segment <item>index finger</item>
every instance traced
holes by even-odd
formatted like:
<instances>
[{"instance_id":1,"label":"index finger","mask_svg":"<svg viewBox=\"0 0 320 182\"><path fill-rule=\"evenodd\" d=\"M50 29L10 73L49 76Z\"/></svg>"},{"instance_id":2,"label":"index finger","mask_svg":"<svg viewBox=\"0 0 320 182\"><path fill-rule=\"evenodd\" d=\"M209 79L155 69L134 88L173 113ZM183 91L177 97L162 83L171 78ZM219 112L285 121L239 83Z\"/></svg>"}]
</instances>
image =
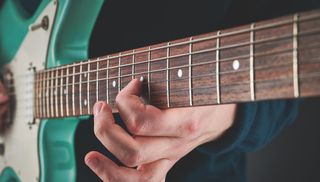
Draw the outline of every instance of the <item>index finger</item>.
<instances>
[{"instance_id":1,"label":"index finger","mask_svg":"<svg viewBox=\"0 0 320 182\"><path fill-rule=\"evenodd\" d=\"M121 117L126 125L128 129L131 133L136 135L151 136L179 136L185 128L184 123L187 117L184 117L185 113L177 114L173 115L172 112L166 112L165 110L161 110L151 105L145 104L140 97L142 88L142 83L139 79L134 79L124 88L123 88L116 98L116 105L119 111Z\"/></svg>"}]
</instances>

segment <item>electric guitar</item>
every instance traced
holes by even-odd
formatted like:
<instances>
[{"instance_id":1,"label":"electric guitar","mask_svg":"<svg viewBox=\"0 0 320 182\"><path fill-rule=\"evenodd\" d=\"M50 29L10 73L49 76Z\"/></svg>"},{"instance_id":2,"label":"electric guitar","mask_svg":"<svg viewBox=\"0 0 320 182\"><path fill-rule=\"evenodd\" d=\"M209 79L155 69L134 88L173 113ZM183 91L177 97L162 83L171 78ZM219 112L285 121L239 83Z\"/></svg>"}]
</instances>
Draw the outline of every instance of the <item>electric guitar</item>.
<instances>
[{"instance_id":1,"label":"electric guitar","mask_svg":"<svg viewBox=\"0 0 320 182\"><path fill-rule=\"evenodd\" d=\"M2 171L0 181L76 181L76 168L74 143L75 131L80 117L91 115L93 104L99 100L104 100L113 106L117 94L133 77L143 80L145 92L143 96L146 102L161 108L185 107L256 101L274 99L320 96L320 10L314 10L209 33L149 46L92 59L88 59L88 44L90 35L97 16L104 0L43 0L32 17L27 17L21 10L21 6L17 0L6 0L0 10L0 59L3 66L1 72L11 98L11 108L5 130L0 135L0 167ZM114 106L113 111L118 112Z\"/></svg>"}]
</instances>

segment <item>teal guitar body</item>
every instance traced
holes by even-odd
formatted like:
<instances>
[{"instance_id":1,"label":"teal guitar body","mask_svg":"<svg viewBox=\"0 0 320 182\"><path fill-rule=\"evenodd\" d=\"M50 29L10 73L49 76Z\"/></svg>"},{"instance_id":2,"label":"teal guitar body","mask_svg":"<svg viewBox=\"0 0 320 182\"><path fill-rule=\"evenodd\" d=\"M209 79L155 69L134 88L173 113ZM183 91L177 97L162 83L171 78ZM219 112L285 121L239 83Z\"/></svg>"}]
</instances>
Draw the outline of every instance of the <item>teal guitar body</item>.
<instances>
[{"instance_id":1,"label":"teal guitar body","mask_svg":"<svg viewBox=\"0 0 320 182\"><path fill-rule=\"evenodd\" d=\"M27 78L34 71L58 66L71 63L75 60L83 60L88 59L88 53L89 41L93 27L104 0L42 0L33 14L28 13L22 5L22 0L5 0L0 7L0 60L3 76L17 87L15 93L19 93L19 89L26 81L19 78ZM76 128L81 118L71 118L40 120L35 119L31 116L33 111L26 109L19 109L26 106L21 100L24 98L29 98L28 95L19 96L17 94L13 100L16 102L10 121L7 121L5 131L1 134L1 146L3 150L0 157L1 182L8 181L39 181L43 182L58 181L76 181L76 165L74 144Z\"/></svg>"}]
</instances>

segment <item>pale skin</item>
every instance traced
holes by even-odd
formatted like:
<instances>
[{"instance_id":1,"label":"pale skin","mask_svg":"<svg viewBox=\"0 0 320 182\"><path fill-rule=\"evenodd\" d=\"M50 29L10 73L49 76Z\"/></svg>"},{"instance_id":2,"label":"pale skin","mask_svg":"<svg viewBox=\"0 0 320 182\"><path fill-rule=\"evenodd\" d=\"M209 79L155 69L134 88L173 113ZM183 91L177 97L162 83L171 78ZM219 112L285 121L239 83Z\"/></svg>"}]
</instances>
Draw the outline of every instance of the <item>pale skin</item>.
<instances>
[{"instance_id":1,"label":"pale skin","mask_svg":"<svg viewBox=\"0 0 320 182\"><path fill-rule=\"evenodd\" d=\"M102 144L120 160L126 166L119 166L103 155L98 152L94 151L89 152L85 158L85 162L93 172L104 181L113 182L141 182L145 181L152 182L160 182L165 181L166 175L175 163L184 156L197 147L205 143L212 142L219 139L233 124L236 111L236 105L232 104L216 106L210 106L183 108L178 108L162 110L150 105L146 105L140 98L142 84L138 79L134 79L120 92L116 98L116 106L130 134L120 127L115 121L113 117L111 107L105 102L97 102L94 106L94 130L95 134Z\"/></svg>"},{"instance_id":2,"label":"pale skin","mask_svg":"<svg viewBox=\"0 0 320 182\"><path fill-rule=\"evenodd\" d=\"M215 106L180 108L161 110L150 105L145 105L140 98L141 87L142 83L138 80L134 79L119 93L116 99L116 106L131 135L116 124L110 106L104 102L97 102L94 107L94 130L95 134L102 144L120 160L126 166L119 166L109 159L98 152L94 151L88 153L85 158L85 162L103 181L114 182L142 182L146 181L151 182L160 182L164 181L168 172L176 162L195 148L200 145L217 140L232 126L234 120L236 109L236 105L234 104ZM0 120L1 128L3 128L5 114L8 109L8 104L9 98L2 83L0 83Z\"/></svg>"}]
</instances>

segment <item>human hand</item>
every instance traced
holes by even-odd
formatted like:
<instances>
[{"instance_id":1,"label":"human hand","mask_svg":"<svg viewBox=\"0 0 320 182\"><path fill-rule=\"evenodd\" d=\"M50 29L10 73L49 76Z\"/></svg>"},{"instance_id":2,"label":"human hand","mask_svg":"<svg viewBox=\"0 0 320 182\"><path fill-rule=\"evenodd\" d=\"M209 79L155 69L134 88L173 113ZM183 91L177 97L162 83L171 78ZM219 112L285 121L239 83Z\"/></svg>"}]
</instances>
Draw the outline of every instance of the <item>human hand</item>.
<instances>
[{"instance_id":1,"label":"human hand","mask_svg":"<svg viewBox=\"0 0 320 182\"><path fill-rule=\"evenodd\" d=\"M0 82L0 130L4 128L5 120L5 116L8 110L8 104L9 98L7 94L6 90L2 82Z\"/></svg>"},{"instance_id":2,"label":"human hand","mask_svg":"<svg viewBox=\"0 0 320 182\"><path fill-rule=\"evenodd\" d=\"M131 135L115 123L110 106L104 102L97 102L94 107L94 128L95 134L102 144L119 159L122 163L129 167L119 166L98 152L91 152L86 155L85 162L103 181L165 181L166 174L176 162L199 145L218 139L226 130L232 126L236 109L236 104L213 106L182 108L178 108L163 110L157 108L150 105L146 105L140 100L141 82L135 78L119 93L116 99L116 106Z\"/></svg>"}]
</instances>

